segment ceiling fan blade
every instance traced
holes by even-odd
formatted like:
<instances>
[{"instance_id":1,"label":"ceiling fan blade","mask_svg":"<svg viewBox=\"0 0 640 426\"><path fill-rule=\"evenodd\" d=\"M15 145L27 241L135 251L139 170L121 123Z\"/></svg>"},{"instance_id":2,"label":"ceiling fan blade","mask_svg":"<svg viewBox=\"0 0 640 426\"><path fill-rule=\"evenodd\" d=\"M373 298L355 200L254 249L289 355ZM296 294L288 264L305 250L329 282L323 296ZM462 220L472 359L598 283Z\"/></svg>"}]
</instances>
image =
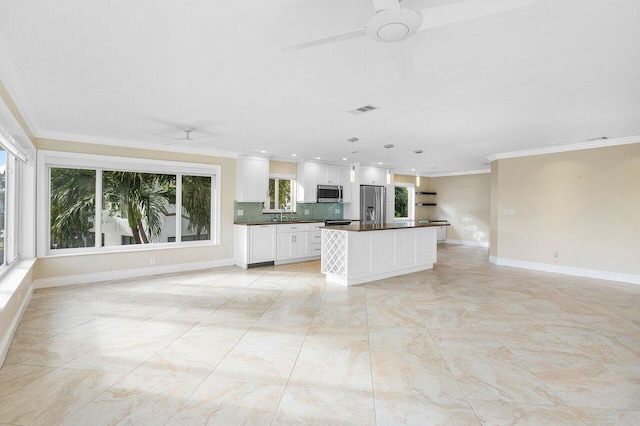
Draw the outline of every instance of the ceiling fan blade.
<instances>
[{"instance_id":1,"label":"ceiling fan blade","mask_svg":"<svg viewBox=\"0 0 640 426\"><path fill-rule=\"evenodd\" d=\"M333 35L309 41L291 46L283 48L284 51L288 51L302 49L327 44L333 43L356 38L365 37L365 29L360 29L342 33Z\"/></svg>"},{"instance_id":2,"label":"ceiling fan blade","mask_svg":"<svg viewBox=\"0 0 640 426\"><path fill-rule=\"evenodd\" d=\"M144 133L155 136L160 137L176 140L180 140L180 138L177 138L164 135L158 134L153 133L145 131L141 131Z\"/></svg>"},{"instance_id":3,"label":"ceiling fan blade","mask_svg":"<svg viewBox=\"0 0 640 426\"><path fill-rule=\"evenodd\" d=\"M422 24L418 31L434 28L494 14L530 5L540 0L467 0L467 1L431 8L423 9L419 11L422 16L423 20Z\"/></svg>"},{"instance_id":4,"label":"ceiling fan blade","mask_svg":"<svg viewBox=\"0 0 640 426\"><path fill-rule=\"evenodd\" d=\"M399 0L372 0L373 6L376 12L380 11L381 10L393 10L400 11L400 7Z\"/></svg>"},{"instance_id":5,"label":"ceiling fan blade","mask_svg":"<svg viewBox=\"0 0 640 426\"><path fill-rule=\"evenodd\" d=\"M406 80L414 78L415 74L413 56L412 52L407 44L403 43L395 43L387 45L391 55L401 77Z\"/></svg>"}]
</instances>

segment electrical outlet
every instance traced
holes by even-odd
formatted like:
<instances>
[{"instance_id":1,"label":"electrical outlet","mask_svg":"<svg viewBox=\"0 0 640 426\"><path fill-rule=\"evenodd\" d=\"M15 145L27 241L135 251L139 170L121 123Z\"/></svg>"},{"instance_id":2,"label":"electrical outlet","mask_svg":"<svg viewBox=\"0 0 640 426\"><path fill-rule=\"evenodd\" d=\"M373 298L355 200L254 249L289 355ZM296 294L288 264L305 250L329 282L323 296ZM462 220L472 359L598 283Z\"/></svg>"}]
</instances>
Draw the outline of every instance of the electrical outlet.
<instances>
[{"instance_id":1,"label":"electrical outlet","mask_svg":"<svg viewBox=\"0 0 640 426\"><path fill-rule=\"evenodd\" d=\"M335 214L339 214L340 213L340 209L335 209L334 212Z\"/></svg>"},{"instance_id":2,"label":"electrical outlet","mask_svg":"<svg viewBox=\"0 0 640 426\"><path fill-rule=\"evenodd\" d=\"M149 260L150 267L151 266L155 266L156 264L156 259L155 257L151 257Z\"/></svg>"},{"instance_id":3,"label":"electrical outlet","mask_svg":"<svg viewBox=\"0 0 640 426\"><path fill-rule=\"evenodd\" d=\"M506 216L508 215L512 216L516 214L516 210L514 209L505 209L503 214Z\"/></svg>"},{"instance_id":4,"label":"electrical outlet","mask_svg":"<svg viewBox=\"0 0 640 426\"><path fill-rule=\"evenodd\" d=\"M310 214L310 210L306 209L304 211L304 215L308 215Z\"/></svg>"},{"instance_id":5,"label":"electrical outlet","mask_svg":"<svg viewBox=\"0 0 640 426\"><path fill-rule=\"evenodd\" d=\"M558 261L559 259L559 253L558 251L554 251L553 253L553 257L554 261Z\"/></svg>"},{"instance_id":6,"label":"electrical outlet","mask_svg":"<svg viewBox=\"0 0 640 426\"><path fill-rule=\"evenodd\" d=\"M238 209L237 212L237 216L242 216L244 215L244 211L242 209Z\"/></svg>"}]
</instances>

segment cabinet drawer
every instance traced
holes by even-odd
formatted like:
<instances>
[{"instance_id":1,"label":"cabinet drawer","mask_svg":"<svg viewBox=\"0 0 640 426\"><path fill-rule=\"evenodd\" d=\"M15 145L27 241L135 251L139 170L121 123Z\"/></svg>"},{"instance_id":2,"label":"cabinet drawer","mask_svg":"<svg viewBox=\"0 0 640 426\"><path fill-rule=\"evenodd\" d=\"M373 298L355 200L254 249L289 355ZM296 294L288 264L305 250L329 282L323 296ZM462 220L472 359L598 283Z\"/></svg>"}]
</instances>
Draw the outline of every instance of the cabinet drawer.
<instances>
[{"instance_id":1,"label":"cabinet drawer","mask_svg":"<svg viewBox=\"0 0 640 426\"><path fill-rule=\"evenodd\" d=\"M277 227L277 231L278 233L287 232L295 232L308 231L308 224L304 224L297 223L293 224L278 224Z\"/></svg>"},{"instance_id":2,"label":"cabinet drawer","mask_svg":"<svg viewBox=\"0 0 640 426\"><path fill-rule=\"evenodd\" d=\"M319 230L313 230L309 232L309 242L312 243L321 243L321 231Z\"/></svg>"},{"instance_id":3,"label":"cabinet drawer","mask_svg":"<svg viewBox=\"0 0 640 426\"><path fill-rule=\"evenodd\" d=\"M309 256L321 256L321 244L319 243L310 243L309 246Z\"/></svg>"},{"instance_id":4,"label":"cabinet drawer","mask_svg":"<svg viewBox=\"0 0 640 426\"><path fill-rule=\"evenodd\" d=\"M325 226L324 222L319 222L315 223L309 223L309 229L310 231L314 231L316 230L320 231L319 227L320 228Z\"/></svg>"}]
</instances>

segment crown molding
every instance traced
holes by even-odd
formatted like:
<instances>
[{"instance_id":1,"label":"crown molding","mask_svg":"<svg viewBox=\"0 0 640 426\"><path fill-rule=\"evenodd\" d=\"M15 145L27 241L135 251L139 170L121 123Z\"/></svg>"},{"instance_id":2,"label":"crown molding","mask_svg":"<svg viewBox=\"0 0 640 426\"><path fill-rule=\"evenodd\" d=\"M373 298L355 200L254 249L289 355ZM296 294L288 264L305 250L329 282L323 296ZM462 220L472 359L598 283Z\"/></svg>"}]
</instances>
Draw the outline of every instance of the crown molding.
<instances>
[{"instance_id":1,"label":"crown molding","mask_svg":"<svg viewBox=\"0 0 640 426\"><path fill-rule=\"evenodd\" d=\"M491 169L479 169L477 170L473 170L453 172L431 173L424 175L420 175L422 176L431 178L432 177L439 177L456 176L467 175L484 174L491 173Z\"/></svg>"},{"instance_id":2,"label":"crown molding","mask_svg":"<svg viewBox=\"0 0 640 426\"><path fill-rule=\"evenodd\" d=\"M71 142L120 147L136 149L194 154L230 158L237 158L238 153L234 151L226 151L214 149L203 149L187 146L163 145L159 146L153 143L138 141L133 141L110 138L82 135L48 131L41 131L35 137L39 139L47 139Z\"/></svg>"},{"instance_id":3,"label":"crown molding","mask_svg":"<svg viewBox=\"0 0 640 426\"><path fill-rule=\"evenodd\" d=\"M501 159L523 157L548 154L572 151L589 149L607 147L637 143L640 143L640 136L627 136L629 137L624 137L609 139L562 145L542 148L518 151L494 154L486 158L490 161L493 161Z\"/></svg>"}]
</instances>

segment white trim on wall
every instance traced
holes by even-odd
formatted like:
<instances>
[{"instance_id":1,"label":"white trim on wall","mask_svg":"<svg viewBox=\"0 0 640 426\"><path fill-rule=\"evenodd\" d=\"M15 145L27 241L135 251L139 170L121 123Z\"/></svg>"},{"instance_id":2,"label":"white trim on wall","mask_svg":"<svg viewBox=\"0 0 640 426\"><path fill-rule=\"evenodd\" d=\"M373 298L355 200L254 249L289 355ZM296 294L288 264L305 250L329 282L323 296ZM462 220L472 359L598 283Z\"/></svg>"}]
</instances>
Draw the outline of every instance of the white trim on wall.
<instances>
[{"instance_id":1,"label":"white trim on wall","mask_svg":"<svg viewBox=\"0 0 640 426\"><path fill-rule=\"evenodd\" d=\"M640 275L622 273L607 271L573 267L567 266L525 261L510 259L498 258L494 256L490 256L489 261L497 265L540 271L558 273L568 275L592 278L635 284L640 284Z\"/></svg>"},{"instance_id":2,"label":"white trim on wall","mask_svg":"<svg viewBox=\"0 0 640 426\"><path fill-rule=\"evenodd\" d=\"M92 283L106 281L164 274L182 272L186 272L234 265L234 259L224 259L168 265L110 271L86 274L82 274L38 279L34 280L33 286L37 289L62 286Z\"/></svg>"},{"instance_id":3,"label":"white trim on wall","mask_svg":"<svg viewBox=\"0 0 640 426\"><path fill-rule=\"evenodd\" d=\"M491 173L491 169L479 169L477 170L471 170L455 172L429 173L431 174L422 175L420 176L425 176L430 178L435 177L459 176L465 175L486 174Z\"/></svg>"},{"instance_id":4,"label":"white trim on wall","mask_svg":"<svg viewBox=\"0 0 640 426\"><path fill-rule=\"evenodd\" d=\"M607 147L637 143L640 143L640 135L636 136L633 136L584 142L564 145L560 145L528 150L510 152L494 154L486 158L490 161L493 161L501 159L521 157L540 155L588 149Z\"/></svg>"},{"instance_id":5,"label":"white trim on wall","mask_svg":"<svg viewBox=\"0 0 640 426\"><path fill-rule=\"evenodd\" d=\"M34 288L33 284L31 284L28 289L24 298L21 303L8 328L0 340L0 366L2 366L4 362L15 333L21 320L24 313L30 301Z\"/></svg>"},{"instance_id":6,"label":"white trim on wall","mask_svg":"<svg viewBox=\"0 0 640 426\"><path fill-rule=\"evenodd\" d=\"M464 245L468 246L481 247L488 248L489 246L489 242L485 242L469 240L464 240L446 239L444 242L448 244Z\"/></svg>"}]
</instances>

